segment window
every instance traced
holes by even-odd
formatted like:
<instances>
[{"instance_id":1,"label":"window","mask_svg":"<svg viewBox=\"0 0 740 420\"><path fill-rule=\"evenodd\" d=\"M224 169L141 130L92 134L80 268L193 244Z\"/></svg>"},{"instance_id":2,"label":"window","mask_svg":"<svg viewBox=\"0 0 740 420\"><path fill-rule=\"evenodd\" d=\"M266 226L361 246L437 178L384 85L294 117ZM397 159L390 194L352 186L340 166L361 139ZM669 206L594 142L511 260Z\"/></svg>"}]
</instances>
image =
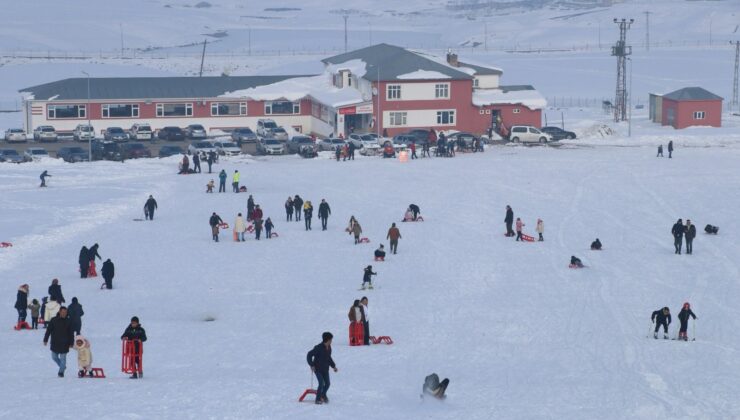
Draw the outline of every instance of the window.
<instances>
[{"instance_id":1,"label":"window","mask_svg":"<svg viewBox=\"0 0 740 420\"><path fill-rule=\"evenodd\" d=\"M156 106L156 113L157 117L169 117L192 116L193 114L193 103L157 103Z\"/></svg>"},{"instance_id":2,"label":"window","mask_svg":"<svg viewBox=\"0 0 740 420\"><path fill-rule=\"evenodd\" d=\"M513 114L517 114L520 113L520 109L519 108L515 108L512 110Z\"/></svg>"},{"instance_id":3,"label":"window","mask_svg":"<svg viewBox=\"0 0 740 420\"><path fill-rule=\"evenodd\" d=\"M230 116L247 115L247 102L237 103L233 103L211 103L211 116Z\"/></svg>"},{"instance_id":4,"label":"window","mask_svg":"<svg viewBox=\"0 0 740 420\"><path fill-rule=\"evenodd\" d=\"M102 118L139 118L139 104L101 104L102 114Z\"/></svg>"},{"instance_id":5,"label":"window","mask_svg":"<svg viewBox=\"0 0 740 420\"><path fill-rule=\"evenodd\" d=\"M480 109L479 112L480 115L484 115L485 114L485 110L484 109Z\"/></svg>"},{"instance_id":6,"label":"window","mask_svg":"<svg viewBox=\"0 0 740 420\"><path fill-rule=\"evenodd\" d=\"M273 101L271 102L265 102L265 114L269 115L274 114L300 114L300 102L282 101Z\"/></svg>"},{"instance_id":7,"label":"window","mask_svg":"<svg viewBox=\"0 0 740 420\"><path fill-rule=\"evenodd\" d=\"M407 123L407 113L405 112L390 112L389 115L389 125L394 126L405 126Z\"/></svg>"},{"instance_id":8,"label":"window","mask_svg":"<svg viewBox=\"0 0 740 420\"><path fill-rule=\"evenodd\" d=\"M387 98L388 100L395 99L401 99L401 85L388 85L387 88Z\"/></svg>"},{"instance_id":9,"label":"window","mask_svg":"<svg viewBox=\"0 0 740 420\"><path fill-rule=\"evenodd\" d=\"M86 105L48 105L48 119L71 119L86 118Z\"/></svg>"},{"instance_id":10,"label":"window","mask_svg":"<svg viewBox=\"0 0 740 420\"><path fill-rule=\"evenodd\" d=\"M696 120L701 120L705 118L705 112L703 111L695 111L693 114L693 118Z\"/></svg>"},{"instance_id":11,"label":"window","mask_svg":"<svg viewBox=\"0 0 740 420\"><path fill-rule=\"evenodd\" d=\"M455 112L456 111L453 110L449 111L437 111L437 124L440 125L454 125L455 123Z\"/></svg>"},{"instance_id":12,"label":"window","mask_svg":"<svg viewBox=\"0 0 740 420\"><path fill-rule=\"evenodd\" d=\"M436 84L435 87L435 98L449 98L449 84L447 83L443 83L441 84Z\"/></svg>"},{"instance_id":13,"label":"window","mask_svg":"<svg viewBox=\"0 0 740 420\"><path fill-rule=\"evenodd\" d=\"M479 87L479 79L475 78L474 77L473 83L473 87L475 88Z\"/></svg>"}]
</instances>

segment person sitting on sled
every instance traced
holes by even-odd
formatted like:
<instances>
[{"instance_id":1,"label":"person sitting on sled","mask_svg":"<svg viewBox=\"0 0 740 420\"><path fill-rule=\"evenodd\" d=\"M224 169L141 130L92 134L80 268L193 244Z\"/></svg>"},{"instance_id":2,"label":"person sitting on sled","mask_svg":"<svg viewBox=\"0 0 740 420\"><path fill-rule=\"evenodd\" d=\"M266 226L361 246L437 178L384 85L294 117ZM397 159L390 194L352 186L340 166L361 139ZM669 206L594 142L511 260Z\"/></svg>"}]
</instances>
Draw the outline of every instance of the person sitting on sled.
<instances>
[{"instance_id":1,"label":"person sitting on sled","mask_svg":"<svg viewBox=\"0 0 740 420\"><path fill-rule=\"evenodd\" d=\"M410 208L408 209L407 209L404 215L404 217L403 222L407 222L414 221L413 214Z\"/></svg>"},{"instance_id":2,"label":"person sitting on sled","mask_svg":"<svg viewBox=\"0 0 740 420\"><path fill-rule=\"evenodd\" d=\"M426 376L423 387L423 395L429 395L434 397L438 399L442 399L446 398L445 393L446 389L449 384L449 379L447 378L440 382L439 377L436 373L431 373L433 374Z\"/></svg>"},{"instance_id":3,"label":"person sitting on sled","mask_svg":"<svg viewBox=\"0 0 740 420\"><path fill-rule=\"evenodd\" d=\"M89 371L91 367L92 361L92 356L89 341L82 336L79 335L75 337L75 343L73 347L78 353L77 362L78 360L78 377L82 378L88 375L92 376L92 371Z\"/></svg>"},{"instance_id":4,"label":"person sitting on sled","mask_svg":"<svg viewBox=\"0 0 740 420\"><path fill-rule=\"evenodd\" d=\"M384 245L382 244L380 244L378 250L377 248L374 252L374 256L376 260L379 259L384 259L386 255L386 253L384 250Z\"/></svg>"},{"instance_id":5,"label":"person sitting on sled","mask_svg":"<svg viewBox=\"0 0 740 420\"><path fill-rule=\"evenodd\" d=\"M592 242L591 246L591 250L600 250L602 249L602 245L599 239L597 237L596 240Z\"/></svg>"},{"instance_id":6,"label":"person sitting on sled","mask_svg":"<svg viewBox=\"0 0 740 420\"><path fill-rule=\"evenodd\" d=\"M571 256L570 264L572 267L583 268L584 266L579 258L575 257L576 256Z\"/></svg>"}]
</instances>

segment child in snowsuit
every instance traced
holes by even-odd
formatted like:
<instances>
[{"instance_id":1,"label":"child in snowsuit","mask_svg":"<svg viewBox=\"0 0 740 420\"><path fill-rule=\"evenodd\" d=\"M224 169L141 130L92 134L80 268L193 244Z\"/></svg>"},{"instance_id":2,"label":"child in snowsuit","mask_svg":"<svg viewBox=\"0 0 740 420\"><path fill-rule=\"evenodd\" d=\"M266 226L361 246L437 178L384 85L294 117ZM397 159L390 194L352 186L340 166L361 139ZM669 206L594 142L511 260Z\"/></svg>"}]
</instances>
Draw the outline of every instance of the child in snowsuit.
<instances>
[{"instance_id":1,"label":"child in snowsuit","mask_svg":"<svg viewBox=\"0 0 740 420\"><path fill-rule=\"evenodd\" d=\"M78 360L78 377L82 378L88 375L92 376L92 371L87 372L91 369L92 360L92 356L90 348L90 344L87 339L80 335L75 337L75 343L73 347L78 353L77 362Z\"/></svg>"},{"instance_id":2,"label":"child in snowsuit","mask_svg":"<svg viewBox=\"0 0 740 420\"><path fill-rule=\"evenodd\" d=\"M213 179L212 179L208 182L207 187L207 193L213 193L213 190L215 186L215 183Z\"/></svg>"},{"instance_id":3,"label":"child in snowsuit","mask_svg":"<svg viewBox=\"0 0 740 420\"><path fill-rule=\"evenodd\" d=\"M434 396L436 398L441 399L445 399L445 391L449 384L449 379L447 378L440 382L437 373L433 373L426 377L424 382L423 389L423 394Z\"/></svg>"},{"instance_id":4,"label":"child in snowsuit","mask_svg":"<svg viewBox=\"0 0 740 420\"><path fill-rule=\"evenodd\" d=\"M376 260L384 260L386 253L384 250L384 245L382 244L380 244L379 248L374 251L374 256Z\"/></svg>"},{"instance_id":5,"label":"child in snowsuit","mask_svg":"<svg viewBox=\"0 0 740 420\"><path fill-rule=\"evenodd\" d=\"M695 321L697 318L691 309L689 302L684 302L683 307L678 316L680 323L680 328L678 338L680 340L688 341L687 331L689 316L691 316Z\"/></svg>"},{"instance_id":6,"label":"child in snowsuit","mask_svg":"<svg viewBox=\"0 0 740 420\"><path fill-rule=\"evenodd\" d=\"M522 229L525 224L520 220L522 219L518 218L516 220L516 241L520 241L522 237Z\"/></svg>"},{"instance_id":7,"label":"child in snowsuit","mask_svg":"<svg viewBox=\"0 0 740 420\"><path fill-rule=\"evenodd\" d=\"M265 228L266 238L269 239L271 238L271 232L274 226L269 216L265 222Z\"/></svg>"},{"instance_id":8,"label":"child in snowsuit","mask_svg":"<svg viewBox=\"0 0 740 420\"><path fill-rule=\"evenodd\" d=\"M354 235L354 243L359 245L360 241L360 236L362 232L362 230L360 224L356 221L355 221L352 228L352 232Z\"/></svg>"},{"instance_id":9,"label":"child in snowsuit","mask_svg":"<svg viewBox=\"0 0 740 420\"><path fill-rule=\"evenodd\" d=\"M538 218L536 228L536 232L538 233L539 237L538 241L544 241L543 235L544 231L544 224L542 220Z\"/></svg>"},{"instance_id":10,"label":"child in snowsuit","mask_svg":"<svg viewBox=\"0 0 740 420\"><path fill-rule=\"evenodd\" d=\"M362 286L363 291L366 287L366 283L367 284L369 289L373 289L372 280L372 276L378 274L372 271L372 267L373 266L369 265L364 269L363 281Z\"/></svg>"},{"instance_id":11,"label":"child in snowsuit","mask_svg":"<svg viewBox=\"0 0 740 420\"><path fill-rule=\"evenodd\" d=\"M571 256L571 258L570 263L571 267L583 268L584 267L580 259L574 256Z\"/></svg>"},{"instance_id":12,"label":"child in snowsuit","mask_svg":"<svg viewBox=\"0 0 740 420\"><path fill-rule=\"evenodd\" d=\"M38 301L37 299L33 299L31 304L28 305L28 309L32 310L31 311L32 329L38 329L38 322L40 311L41 306Z\"/></svg>"},{"instance_id":13,"label":"child in snowsuit","mask_svg":"<svg viewBox=\"0 0 740 420\"><path fill-rule=\"evenodd\" d=\"M658 332L661 326L663 326L664 332L664 339L668 339L668 327L671 322L671 317L670 312L668 307L664 307L660 309L653 312L651 316L651 320L655 323L654 338L657 339L658 337Z\"/></svg>"},{"instance_id":14,"label":"child in snowsuit","mask_svg":"<svg viewBox=\"0 0 740 420\"><path fill-rule=\"evenodd\" d=\"M407 209L404 215L403 223L404 222L409 222L414 220L413 218L413 214L410 208L408 209Z\"/></svg>"},{"instance_id":15,"label":"child in snowsuit","mask_svg":"<svg viewBox=\"0 0 740 420\"><path fill-rule=\"evenodd\" d=\"M602 245L599 239L597 237L596 239L591 245L591 250L600 250L602 249Z\"/></svg>"}]
</instances>

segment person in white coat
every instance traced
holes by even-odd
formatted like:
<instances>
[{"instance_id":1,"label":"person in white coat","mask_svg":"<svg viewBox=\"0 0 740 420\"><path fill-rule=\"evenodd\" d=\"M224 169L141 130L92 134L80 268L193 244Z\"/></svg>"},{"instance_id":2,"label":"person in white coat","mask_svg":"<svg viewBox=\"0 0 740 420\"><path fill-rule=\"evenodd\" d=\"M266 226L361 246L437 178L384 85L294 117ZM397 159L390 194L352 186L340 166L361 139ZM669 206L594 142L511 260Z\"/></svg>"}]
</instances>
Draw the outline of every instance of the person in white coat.
<instances>
[{"instance_id":1,"label":"person in white coat","mask_svg":"<svg viewBox=\"0 0 740 420\"><path fill-rule=\"evenodd\" d=\"M544 241L543 235L544 231L544 222L540 219L538 219L537 222L536 227L536 231L539 235L539 237L538 241Z\"/></svg>"},{"instance_id":2,"label":"person in white coat","mask_svg":"<svg viewBox=\"0 0 740 420\"><path fill-rule=\"evenodd\" d=\"M364 331L364 345L369 345L370 343L369 336L370 338L369 329L369 315L368 302L368 298L363 296L360 301L364 314L364 319L363 323Z\"/></svg>"},{"instance_id":3,"label":"person in white coat","mask_svg":"<svg viewBox=\"0 0 740 420\"><path fill-rule=\"evenodd\" d=\"M75 337L75 343L73 347L78 353L77 362L78 360L78 377L83 377L88 375L92 376L91 366L92 362L92 356L90 348L90 344L88 340L82 336L79 335Z\"/></svg>"},{"instance_id":4,"label":"person in white coat","mask_svg":"<svg viewBox=\"0 0 740 420\"><path fill-rule=\"evenodd\" d=\"M236 234L236 240L237 242L246 240L244 238L244 234L246 230L246 225L241 213L238 213L238 217L237 215L234 225L234 231Z\"/></svg>"},{"instance_id":5,"label":"person in white coat","mask_svg":"<svg viewBox=\"0 0 740 420\"><path fill-rule=\"evenodd\" d=\"M48 324L48 322L56 316L61 306L58 302L53 300L49 300L45 305L44 316L44 320L45 328Z\"/></svg>"}]
</instances>

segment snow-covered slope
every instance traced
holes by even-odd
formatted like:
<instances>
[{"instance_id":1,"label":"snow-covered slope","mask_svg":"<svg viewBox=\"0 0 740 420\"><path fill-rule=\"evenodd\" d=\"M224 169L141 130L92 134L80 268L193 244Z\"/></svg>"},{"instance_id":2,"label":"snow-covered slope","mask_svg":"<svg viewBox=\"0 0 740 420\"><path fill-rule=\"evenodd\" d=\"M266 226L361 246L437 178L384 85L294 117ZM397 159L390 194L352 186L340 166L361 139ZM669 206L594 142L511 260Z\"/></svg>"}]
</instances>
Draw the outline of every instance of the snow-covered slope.
<instances>
[{"instance_id":1,"label":"snow-covered slope","mask_svg":"<svg viewBox=\"0 0 740 420\"><path fill-rule=\"evenodd\" d=\"M294 158L226 160L215 169L239 170L249 192L275 222L279 238L235 244L225 232L220 243L211 242L207 219L214 210L232 225L237 212L245 212L247 194L204 194L209 175L175 176L176 160L142 160L123 163L0 165L0 239L16 246L0 250L0 272L6 328L0 328L0 372L4 397L0 417L17 418L50 401L63 400L62 418L440 418L473 419L508 418L734 418L740 416L740 373L737 298L740 294L737 229L740 148L731 145L721 148L679 148L672 159L655 159L653 147L540 148L494 147L481 154L409 162L364 158L348 163ZM14 292L19 284L30 283L31 298L41 298L53 277L60 279L67 300L76 295L84 306L83 332L91 341L95 365L106 369L109 380L74 379L75 355L70 353L68 378L58 380L40 331L12 332ZM311 382L304 356L326 330L335 333L334 356L340 370L332 376L331 405L297 404L298 396ZM687 299L700 319L689 331L698 341L688 343L647 339L650 312L668 305L675 315ZM150 338L145 347L145 379L132 382L119 372L120 335L132 315L138 315ZM372 334L392 336L396 344L356 348L347 346L347 312L353 300L366 294L370 299ZM333 209L328 231L305 231L302 223L284 222L283 201L295 193L318 204L325 197ZM79 247L99 242L101 255L116 262L115 290L99 291L100 280L77 279L76 262ZM674 256L669 227L679 217L720 226L720 236L698 235L693 256ZM402 225L399 254L373 264L370 254L411 201L420 205L426 222ZM504 207L510 204L532 234L537 217L545 221L544 243L517 243L503 236ZM452 380L445 403L419 400L423 377L433 371ZM351 215L357 216L371 244L355 246L343 229ZM144 199L153 193L160 207L153 222L138 222ZM358 291L363 267L372 263L378 273L374 291ZM54 175L47 190L37 188L37 176L44 168ZM579 256L589 268L574 271L567 268L569 256ZM604 252L590 252L587 245L597 236L604 244Z\"/></svg>"}]
</instances>

